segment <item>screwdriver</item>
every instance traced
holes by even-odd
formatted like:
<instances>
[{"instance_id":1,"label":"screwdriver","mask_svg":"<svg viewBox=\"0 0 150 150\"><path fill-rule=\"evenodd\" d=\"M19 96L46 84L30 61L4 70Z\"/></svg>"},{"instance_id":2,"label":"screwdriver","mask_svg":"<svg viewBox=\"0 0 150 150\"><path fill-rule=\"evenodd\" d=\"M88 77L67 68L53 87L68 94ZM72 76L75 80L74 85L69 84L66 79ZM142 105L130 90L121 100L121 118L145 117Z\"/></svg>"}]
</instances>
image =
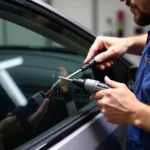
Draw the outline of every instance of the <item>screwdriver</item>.
<instances>
[{"instance_id":1,"label":"screwdriver","mask_svg":"<svg viewBox=\"0 0 150 150\"><path fill-rule=\"evenodd\" d=\"M84 64L84 65L80 67L81 68L69 76L71 77L81 72L82 70L82 72L90 68L94 65L102 64L107 61L114 61L115 58L111 57L113 58L109 58L109 60L107 60L99 62L95 62L95 56L93 59L86 64ZM103 51L105 51L104 49Z\"/></svg>"},{"instance_id":2,"label":"screwdriver","mask_svg":"<svg viewBox=\"0 0 150 150\"><path fill-rule=\"evenodd\" d=\"M114 61L115 58L111 57L113 58L109 58L109 60L107 60L100 62L95 62L95 55L94 58L86 64L84 64L84 65L80 67L80 69L74 72L65 78L68 79L81 72L82 70L82 72L90 68L94 65L101 64L107 61ZM60 79L56 81L51 88L47 93L51 93L50 94L54 91L53 90L57 85L60 81ZM105 49L101 51L101 53L107 50Z\"/></svg>"},{"instance_id":3,"label":"screwdriver","mask_svg":"<svg viewBox=\"0 0 150 150\"><path fill-rule=\"evenodd\" d=\"M82 79L68 79L70 78L78 73L82 71L84 71L90 68L94 65L99 64L101 64L106 61L99 62L95 62L94 58L86 64L84 65L78 70L65 78L59 76L60 79L62 79L70 81L74 84L88 91L94 92L95 91L105 89L111 88L110 87L103 83L95 80L89 79L84 80ZM18 117L22 117L26 118L28 117L36 111L45 98L49 98L51 95L55 87L59 82L61 80L58 80L51 88L47 93L45 93L42 91L35 94L31 97L28 99L28 103L27 105L23 107L19 106L12 111L12 113ZM111 61L113 59L112 57Z\"/></svg>"},{"instance_id":4,"label":"screwdriver","mask_svg":"<svg viewBox=\"0 0 150 150\"><path fill-rule=\"evenodd\" d=\"M77 86L91 92L95 92L100 90L109 89L110 87L103 83L99 81L91 79L69 79L59 76L59 79L63 79L71 82Z\"/></svg>"},{"instance_id":5,"label":"screwdriver","mask_svg":"<svg viewBox=\"0 0 150 150\"><path fill-rule=\"evenodd\" d=\"M58 80L51 88L47 93L45 93L42 91L35 94L31 97L28 100L28 104L25 106L24 107L20 106L17 107L11 112L19 118L24 117L22 118L27 118L36 111L45 98L49 98L51 95L55 86L59 83L60 80ZM73 73L67 77L66 78L60 77L62 79L66 79L66 80L78 73L82 71L84 71L91 67L96 63L94 59L94 57L91 61L84 65L77 71ZM72 80L71 80L73 84L75 84L80 87L82 87L84 82L85 82L85 87L86 85L85 90L87 87L87 91L89 87L89 89L91 92L90 87L90 84L93 84L93 80L91 81L90 79L86 80L86 82L80 79L79 80L75 79L74 79ZM88 83L89 85L89 86L87 86ZM100 84L99 82L98 86Z\"/></svg>"}]
</instances>

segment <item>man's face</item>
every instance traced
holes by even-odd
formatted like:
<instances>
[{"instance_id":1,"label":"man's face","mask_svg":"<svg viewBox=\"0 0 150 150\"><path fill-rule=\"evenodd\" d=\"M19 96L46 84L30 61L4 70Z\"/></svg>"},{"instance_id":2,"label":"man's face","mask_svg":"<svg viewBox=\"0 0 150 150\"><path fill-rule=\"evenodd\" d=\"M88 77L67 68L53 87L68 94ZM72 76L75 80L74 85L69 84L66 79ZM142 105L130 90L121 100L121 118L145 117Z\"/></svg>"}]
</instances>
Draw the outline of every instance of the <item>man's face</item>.
<instances>
[{"instance_id":1,"label":"man's face","mask_svg":"<svg viewBox=\"0 0 150 150\"><path fill-rule=\"evenodd\" d=\"M130 9L130 10L134 15L134 19L137 24L141 26L149 25L150 23L150 0L121 0L119 0L123 2L124 1L126 2L126 4Z\"/></svg>"}]
</instances>

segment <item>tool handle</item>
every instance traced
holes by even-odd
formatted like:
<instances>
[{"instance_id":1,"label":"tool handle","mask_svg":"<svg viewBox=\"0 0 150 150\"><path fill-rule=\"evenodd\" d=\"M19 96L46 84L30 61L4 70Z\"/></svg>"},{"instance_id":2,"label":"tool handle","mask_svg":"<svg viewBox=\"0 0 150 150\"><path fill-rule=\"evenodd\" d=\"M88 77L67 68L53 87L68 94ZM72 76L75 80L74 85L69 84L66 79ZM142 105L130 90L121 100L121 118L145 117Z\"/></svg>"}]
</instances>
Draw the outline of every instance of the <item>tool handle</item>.
<instances>
[{"instance_id":1,"label":"tool handle","mask_svg":"<svg viewBox=\"0 0 150 150\"><path fill-rule=\"evenodd\" d=\"M84 65L80 68L83 72L84 71L93 66L93 65L97 65L102 64L107 61L114 61L115 58L111 58L107 60L99 62L95 62L94 57L91 61Z\"/></svg>"},{"instance_id":2,"label":"tool handle","mask_svg":"<svg viewBox=\"0 0 150 150\"><path fill-rule=\"evenodd\" d=\"M80 68L83 72L84 71L91 67L94 63L95 62L94 59L94 57L91 61L84 65Z\"/></svg>"},{"instance_id":3,"label":"tool handle","mask_svg":"<svg viewBox=\"0 0 150 150\"><path fill-rule=\"evenodd\" d=\"M110 58L107 60L99 62L95 62L94 58L95 60L95 58L98 54L95 56L93 56L95 57L90 60L92 61L90 61L86 64L81 67L80 69L83 71L84 71L93 66L94 65L102 64L107 61L112 61L116 58ZM100 52L101 53L102 53L106 51L106 49L105 49Z\"/></svg>"},{"instance_id":4,"label":"tool handle","mask_svg":"<svg viewBox=\"0 0 150 150\"><path fill-rule=\"evenodd\" d=\"M107 61L97 62L95 62L94 57L91 61L81 67L80 70L81 68L83 72L84 71L93 66L94 65L101 64Z\"/></svg>"}]
</instances>

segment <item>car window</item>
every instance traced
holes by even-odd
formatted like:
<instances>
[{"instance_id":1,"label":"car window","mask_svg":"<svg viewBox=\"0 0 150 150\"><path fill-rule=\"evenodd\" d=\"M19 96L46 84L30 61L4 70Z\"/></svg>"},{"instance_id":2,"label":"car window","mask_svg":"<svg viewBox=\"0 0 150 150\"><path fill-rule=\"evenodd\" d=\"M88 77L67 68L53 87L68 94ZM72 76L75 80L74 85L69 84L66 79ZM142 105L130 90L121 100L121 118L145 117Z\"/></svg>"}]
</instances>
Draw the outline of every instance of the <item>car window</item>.
<instances>
[{"instance_id":1,"label":"car window","mask_svg":"<svg viewBox=\"0 0 150 150\"><path fill-rule=\"evenodd\" d=\"M13 97L9 97L5 91L0 85L0 121L0 141L6 149L35 149L44 145L48 148L55 144L89 121L100 112L94 101L89 100L90 93L74 85L70 82L61 81L53 91L51 94L47 93L58 79L58 76L65 76L69 75L80 68L82 66L88 50L93 42L94 42L95 36L71 21L61 15L51 8L45 6L35 1L10 1L0 0L0 19L0 32L0 61L6 60L20 56L23 58L24 62L22 65L7 69L7 70L18 86L28 100L28 107L16 107L12 101ZM73 78L93 78L97 80L103 81L106 74L112 79L121 82L126 82L129 66L129 64L125 61L116 60L112 68L101 71L95 66L85 71L78 74ZM42 101L40 100L45 97L50 97L49 100ZM118 73L121 68L122 71Z\"/></svg>"},{"instance_id":2,"label":"car window","mask_svg":"<svg viewBox=\"0 0 150 150\"><path fill-rule=\"evenodd\" d=\"M33 100L33 95L42 91L44 93L48 92L54 83L58 80L58 76L62 76L65 77L72 73L80 68L84 61L85 57L81 55L74 49L72 49L52 40L45 37L30 30L5 20L0 19L0 21L5 23L6 38L5 41L1 41L0 50L0 61L11 59L11 58L22 57L24 61L23 65L15 67L8 69L9 73L14 80L25 96L29 101ZM12 149L17 147L39 135L52 128L59 124L63 121L66 123L68 119L70 120L73 116L77 115L80 110L87 107L91 103L93 107L93 103L89 100L90 92L85 91L85 90L74 85L70 82L67 82L62 79L53 91L49 98L49 102L44 105L44 103L39 105L43 107L39 107L34 111L30 112L26 118L21 123L18 121L11 125L11 129L7 133L2 139L2 142L4 139L4 147L8 149ZM19 112L14 111L16 107L15 105L2 87L1 86L0 95L0 112L1 110L0 117L1 123L9 118L9 119L13 119L14 114ZM75 78L93 78L92 70L89 70L83 73L82 72L75 76ZM2 126L2 131L0 127L0 132L5 132L6 128ZM9 122L8 127L9 129Z\"/></svg>"}]
</instances>

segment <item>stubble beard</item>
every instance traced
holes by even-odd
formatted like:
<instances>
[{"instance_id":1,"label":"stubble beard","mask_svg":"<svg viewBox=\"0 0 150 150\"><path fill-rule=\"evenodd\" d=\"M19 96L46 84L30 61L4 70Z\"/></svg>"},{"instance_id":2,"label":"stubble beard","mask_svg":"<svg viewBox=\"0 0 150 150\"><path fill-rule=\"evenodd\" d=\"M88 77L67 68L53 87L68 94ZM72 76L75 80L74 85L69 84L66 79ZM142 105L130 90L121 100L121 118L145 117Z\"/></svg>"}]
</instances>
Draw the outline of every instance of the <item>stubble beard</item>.
<instances>
[{"instance_id":1,"label":"stubble beard","mask_svg":"<svg viewBox=\"0 0 150 150\"><path fill-rule=\"evenodd\" d=\"M134 14L134 20L137 25L141 26L145 26L150 25L150 15L147 14L143 12L139 11L138 10L138 14Z\"/></svg>"}]
</instances>

